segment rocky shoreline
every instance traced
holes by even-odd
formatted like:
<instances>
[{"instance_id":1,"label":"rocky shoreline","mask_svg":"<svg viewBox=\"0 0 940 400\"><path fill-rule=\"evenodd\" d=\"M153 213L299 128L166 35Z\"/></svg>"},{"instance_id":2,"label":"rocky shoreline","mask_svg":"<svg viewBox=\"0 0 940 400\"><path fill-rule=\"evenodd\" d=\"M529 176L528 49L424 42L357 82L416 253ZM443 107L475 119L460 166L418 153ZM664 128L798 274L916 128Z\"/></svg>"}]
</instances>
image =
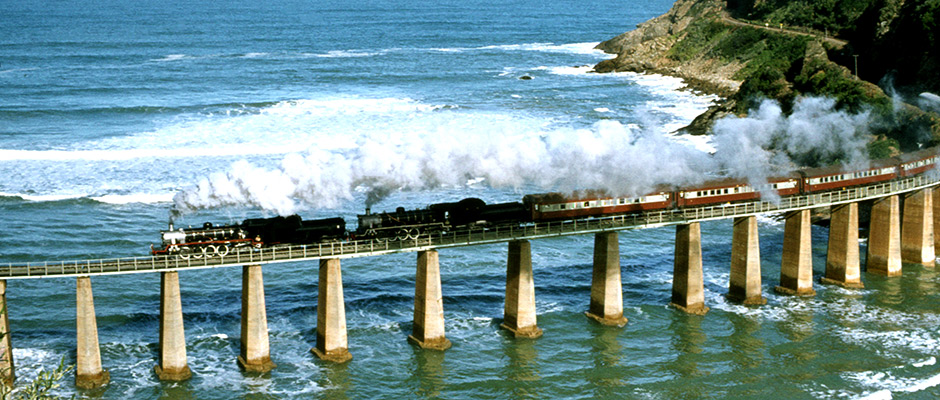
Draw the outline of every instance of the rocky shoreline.
<instances>
[{"instance_id":1,"label":"rocky shoreline","mask_svg":"<svg viewBox=\"0 0 940 400\"><path fill-rule=\"evenodd\" d=\"M636 29L600 43L596 48L617 56L594 65L594 72L623 72L652 73L682 78L691 90L717 95L721 100L679 131L696 135L709 134L714 121L730 114L743 114L750 105L742 102L755 97L791 100L803 91L811 92L833 90L848 94L859 93L877 102L889 98L878 86L861 80L845 67L832 62L829 57L830 51L841 54L847 42L816 34L744 22L731 18L722 0L677 0L668 12L638 25ZM801 79L801 86L795 87L794 79ZM744 76L758 76L752 79Z\"/></svg>"},{"instance_id":2,"label":"rocky shoreline","mask_svg":"<svg viewBox=\"0 0 940 400\"><path fill-rule=\"evenodd\" d=\"M686 28L696 19L706 17L718 17L724 8L722 1L710 0L678 0L667 13L640 24L633 30L598 44L595 48L611 54L617 54L615 58L603 61L594 66L594 71L601 73L630 71L640 73L653 73L683 78L692 89L726 98L737 92L742 82L732 77L742 67L743 63L721 63L716 60L703 57L687 62L680 63L668 57L669 52L679 39Z\"/></svg>"},{"instance_id":3,"label":"rocky shoreline","mask_svg":"<svg viewBox=\"0 0 940 400\"><path fill-rule=\"evenodd\" d=\"M691 124L679 131L697 135L707 134L713 121L729 113L733 106L733 100L729 100L738 90L743 82L733 79L734 74L743 67L744 63L721 63L716 60L703 57L680 63L670 58L669 53L689 25L698 18L709 17L718 17L724 9L723 2L715 0L678 0L667 13L640 24L633 30L598 44L595 48L610 54L616 54L615 58L603 61L594 66L594 72L600 73L615 72L632 72L658 74L682 78L687 85L687 89L715 95L723 99L696 118Z\"/></svg>"}]
</instances>

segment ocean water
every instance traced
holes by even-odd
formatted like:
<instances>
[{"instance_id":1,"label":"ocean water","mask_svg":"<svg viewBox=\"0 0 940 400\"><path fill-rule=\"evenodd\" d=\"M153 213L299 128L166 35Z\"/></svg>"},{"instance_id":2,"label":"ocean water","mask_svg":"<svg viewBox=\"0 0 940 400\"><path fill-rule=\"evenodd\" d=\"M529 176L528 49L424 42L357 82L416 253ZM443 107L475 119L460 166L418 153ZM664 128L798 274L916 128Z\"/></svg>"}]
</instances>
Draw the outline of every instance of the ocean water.
<instances>
[{"instance_id":1,"label":"ocean water","mask_svg":"<svg viewBox=\"0 0 940 400\"><path fill-rule=\"evenodd\" d=\"M582 167L525 158L525 148L503 145L503 137L573 138L581 153L605 145L589 139L619 134L668 136L703 111L714 98L682 90L680 80L654 75L588 73L590 66L605 58L593 46L669 9L671 2L509 1L242 2L162 1L135 3L108 0L92 3L0 0L0 211L0 263L144 256L168 222L175 194L239 171L287 171L293 179L341 176L366 164L398 159L377 179L400 177L373 210L414 207L473 196L492 202L519 200L523 194L573 184L549 179L559 171ZM620 234L626 328L601 327L584 318L590 295L592 237L566 237L532 242L538 323L546 335L536 340L512 340L499 329L503 309L506 245L492 245L442 250L441 267L447 336L455 345L445 352L418 350L404 340L412 327L415 255L409 254L342 261L351 362L340 365L319 362L309 351L316 339L317 266L307 262L264 267L272 359L279 366L267 376L245 375L238 368L241 270L234 268L180 272L191 381L161 384L151 371L158 355L159 275L151 274L93 277L102 361L112 380L103 390L78 391L68 377L58 393L86 398L258 399L277 398L583 398L920 399L940 396L938 286L940 275L932 269L906 265L903 277L889 279L865 274L863 291L818 286L815 298L777 296L783 225L769 216L760 220L765 307L745 307L725 301L729 277L731 221L702 224L708 316L688 316L667 307L671 291L673 230L660 228ZM7 292L17 374L22 382L64 360L75 363L74 279L9 280ZM352 223L365 206L366 191L357 186L286 206L308 218L342 216ZM183 214L176 223L193 225L273 215L282 204L259 200L246 204L226 204ZM468 164L506 171L486 178L436 171L436 182L423 180L425 170ZM826 229L813 227L815 275L824 270ZM472 146L458 162L433 156L486 141L500 145L477 154ZM337 157L318 171L290 169L298 158ZM700 140L671 136L673 143L707 149ZM260 185L260 191L278 192L280 187ZM530 180L533 170L549 181Z\"/></svg>"}]
</instances>

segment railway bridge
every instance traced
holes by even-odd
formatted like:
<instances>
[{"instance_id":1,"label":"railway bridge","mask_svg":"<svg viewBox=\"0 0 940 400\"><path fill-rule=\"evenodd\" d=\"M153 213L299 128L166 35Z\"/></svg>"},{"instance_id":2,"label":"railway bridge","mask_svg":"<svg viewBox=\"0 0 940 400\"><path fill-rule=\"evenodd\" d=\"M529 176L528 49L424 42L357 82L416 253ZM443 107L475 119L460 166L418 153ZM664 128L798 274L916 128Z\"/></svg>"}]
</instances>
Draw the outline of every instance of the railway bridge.
<instances>
[{"instance_id":1,"label":"railway bridge","mask_svg":"<svg viewBox=\"0 0 940 400\"><path fill-rule=\"evenodd\" d=\"M810 235L810 209L830 208L831 216L825 274L819 282L853 288L862 287L858 237L860 201L872 201L866 268L868 273L892 276L900 275L903 262L933 266L935 258L936 207L940 207L940 175L931 173L897 180L827 192L784 197L775 202L756 201L653 211L624 215L477 228L399 240L340 241L259 249L239 249L222 256L183 259L176 256L160 256L0 265L0 331L10 333L6 297L6 280L76 277L77 387L92 388L108 383L109 377L101 362L91 282L92 275L161 273L161 290L159 356L154 369L160 380L184 380L192 376L187 363L178 270L242 266L241 352L236 361L245 371L266 372L276 367L270 357L262 273L263 264L317 260L319 264L316 345L311 351L322 360L342 363L352 358L348 350L341 270L341 259L409 252L417 253L416 283L413 332L407 340L422 348L445 350L451 346L445 334L438 249L506 242L508 247L505 305L502 327L515 337L538 338L542 333L537 324L530 241L557 236L595 234L591 296L586 316L604 325L624 326L618 231L676 226L674 272L671 305L686 313L705 314L700 232L700 221L734 219L729 297L744 304L763 305L756 215L783 214L786 218L780 279L775 291L800 296L814 295ZM0 378L9 385L15 377L10 334L0 337Z\"/></svg>"}]
</instances>

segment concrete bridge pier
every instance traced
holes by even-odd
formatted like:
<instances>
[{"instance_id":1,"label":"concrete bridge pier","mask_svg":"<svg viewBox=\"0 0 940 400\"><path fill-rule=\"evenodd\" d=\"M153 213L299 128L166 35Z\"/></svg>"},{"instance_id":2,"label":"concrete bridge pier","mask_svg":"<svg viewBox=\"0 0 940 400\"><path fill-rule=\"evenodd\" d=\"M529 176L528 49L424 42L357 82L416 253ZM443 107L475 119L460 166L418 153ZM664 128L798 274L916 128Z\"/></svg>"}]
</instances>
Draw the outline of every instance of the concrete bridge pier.
<instances>
[{"instance_id":1,"label":"concrete bridge pier","mask_svg":"<svg viewBox=\"0 0 940 400\"><path fill-rule=\"evenodd\" d=\"M538 338L544 333L537 327L533 273L532 270L530 241L525 240L509 241L507 269L506 294L504 312L504 322L499 326L509 331L517 338Z\"/></svg>"},{"instance_id":2,"label":"concrete bridge pier","mask_svg":"<svg viewBox=\"0 0 940 400\"><path fill-rule=\"evenodd\" d=\"M820 283L837 285L849 288L864 288L860 278L860 267L858 233L858 202L832 206L829 233L825 275L820 279Z\"/></svg>"},{"instance_id":3,"label":"concrete bridge pier","mask_svg":"<svg viewBox=\"0 0 940 400\"><path fill-rule=\"evenodd\" d=\"M451 347L451 343L445 336L442 289L439 262L439 255L436 250L418 251L417 261L413 329L413 333L408 336L408 341L426 349L445 350Z\"/></svg>"},{"instance_id":4,"label":"concrete bridge pier","mask_svg":"<svg viewBox=\"0 0 940 400\"><path fill-rule=\"evenodd\" d=\"M933 193L933 189L923 189L906 195L904 202L901 229L901 247L902 261L907 263L918 264L928 267L934 267L936 258L934 244L934 236Z\"/></svg>"},{"instance_id":5,"label":"concrete bridge pier","mask_svg":"<svg viewBox=\"0 0 940 400\"><path fill-rule=\"evenodd\" d=\"M76 288L76 336L77 342L75 375L76 379L76 386L83 389L90 389L102 386L108 383L110 379L109 372L102 368L91 282L89 276L77 277Z\"/></svg>"},{"instance_id":6,"label":"concrete bridge pier","mask_svg":"<svg viewBox=\"0 0 940 400\"><path fill-rule=\"evenodd\" d=\"M346 321L341 273L340 259L321 259L319 269L317 313L317 346L310 350L319 358L326 361L341 363L351 360L352 356L348 350Z\"/></svg>"},{"instance_id":7,"label":"concrete bridge pier","mask_svg":"<svg viewBox=\"0 0 940 400\"><path fill-rule=\"evenodd\" d=\"M602 232L595 235L591 293L589 309L585 314L590 318L604 325L615 326L624 326L628 321L623 315L622 284L618 232Z\"/></svg>"},{"instance_id":8,"label":"concrete bridge pier","mask_svg":"<svg viewBox=\"0 0 940 400\"><path fill-rule=\"evenodd\" d=\"M935 187L932 191L932 202L933 210L932 210L934 218L933 226L934 232L934 248L936 253L937 249L940 249L940 187Z\"/></svg>"},{"instance_id":9,"label":"concrete bridge pier","mask_svg":"<svg viewBox=\"0 0 940 400\"><path fill-rule=\"evenodd\" d=\"M0 384L12 387L15 378L14 359L13 361L10 327L8 317L8 305L5 294L7 285L6 280L0 280L0 336L0 366Z\"/></svg>"},{"instance_id":10,"label":"concrete bridge pier","mask_svg":"<svg viewBox=\"0 0 940 400\"><path fill-rule=\"evenodd\" d=\"M183 381L191 378L191 371L187 364L187 358L182 309L178 273L177 271L161 272L160 332L159 337L160 357L158 365L154 366L154 370L159 379L163 381Z\"/></svg>"},{"instance_id":11,"label":"concrete bridge pier","mask_svg":"<svg viewBox=\"0 0 940 400\"><path fill-rule=\"evenodd\" d=\"M242 269L241 339L240 355L236 358L238 365L247 372L266 373L277 366L270 359L269 333L267 324L264 288L261 265L244 265Z\"/></svg>"},{"instance_id":12,"label":"concrete bridge pier","mask_svg":"<svg viewBox=\"0 0 940 400\"><path fill-rule=\"evenodd\" d=\"M888 276L898 276L902 274L902 263L901 258L899 200L898 195L893 195L878 200L873 204L871 212L866 268L868 272Z\"/></svg>"},{"instance_id":13,"label":"concrete bridge pier","mask_svg":"<svg viewBox=\"0 0 940 400\"><path fill-rule=\"evenodd\" d=\"M784 244L782 258L780 285L775 288L778 293L790 295L805 296L812 296L816 294L812 286L812 255L810 210L806 209L789 213L786 217L784 236Z\"/></svg>"},{"instance_id":14,"label":"concrete bridge pier","mask_svg":"<svg viewBox=\"0 0 940 400\"><path fill-rule=\"evenodd\" d=\"M703 315L710 309L704 305L704 287L701 248L701 238L700 225L697 221L691 224L677 225L676 232L674 270L672 298L670 304L680 310L690 314Z\"/></svg>"},{"instance_id":15,"label":"concrete bridge pier","mask_svg":"<svg viewBox=\"0 0 940 400\"><path fill-rule=\"evenodd\" d=\"M748 305L759 305L766 304L767 300L762 295L761 265L757 219L755 215L746 217L739 217L734 219L733 228L731 266L729 292L728 297L733 300Z\"/></svg>"}]
</instances>

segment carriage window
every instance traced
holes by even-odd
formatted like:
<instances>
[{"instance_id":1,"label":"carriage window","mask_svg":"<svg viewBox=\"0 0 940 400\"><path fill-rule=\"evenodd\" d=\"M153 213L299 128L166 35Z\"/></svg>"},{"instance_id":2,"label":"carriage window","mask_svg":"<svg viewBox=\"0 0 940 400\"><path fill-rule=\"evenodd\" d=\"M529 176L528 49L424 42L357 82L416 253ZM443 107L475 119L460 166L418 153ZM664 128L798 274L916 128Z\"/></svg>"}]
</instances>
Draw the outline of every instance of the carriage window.
<instances>
[{"instance_id":1,"label":"carriage window","mask_svg":"<svg viewBox=\"0 0 940 400\"><path fill-rule=\"evenodd\" d=\"M583 205L585 207L589 207L589 202L584 202Z\"/></svg>"}]
</instances>

